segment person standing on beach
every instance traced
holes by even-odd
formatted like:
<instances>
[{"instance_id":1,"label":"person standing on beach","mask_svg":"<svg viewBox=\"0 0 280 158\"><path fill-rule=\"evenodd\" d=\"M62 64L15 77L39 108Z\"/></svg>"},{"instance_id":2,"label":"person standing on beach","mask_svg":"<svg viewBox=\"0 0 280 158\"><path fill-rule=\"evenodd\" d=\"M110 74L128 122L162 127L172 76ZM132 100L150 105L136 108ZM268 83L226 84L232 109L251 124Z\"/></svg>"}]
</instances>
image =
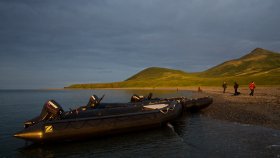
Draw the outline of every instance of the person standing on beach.
<instances>
[{"instance_id":1,"label":"person standing on beach","mask_svg":"<svg viewBox=\"0 0 280 158\"><path fill-rule=\"evenodd\" d=\"M223 89L223 93L225 93L227 87L227 83L224 81L222 85Z\"/></svg>"},{"instance_id":2,"label":"person standing on beach","mask_svg":"<svg viewBox=\"0 0 280 158\"><path fill-rule=\"evenodd\" d=\"M254 81L253 81L249 84L249 88L251 91L249 95L252 96L254 95L254 90L256 87Z\"/></svg>"},{"instance_id":3,"label":"person standing on beach","mask_svg":"<svg viewBox=\"0 0 280 158\"><path fill-rule=\"evenodd\" d=\"M202 92L202 90L199 86L198 88L198 92Z\"/></svg>"},{"instance_id":4,"label":"person standing on beach","mask_svg":"<svg viewBox=\"0 0 280 158\"><path fill-rule=\"evenodd\" d=\"M234 94L235 96L240 94L238 91L239 84L238 86L237 82L234 82L234 90L235 90Z\"/></svg>"}]
</instances>

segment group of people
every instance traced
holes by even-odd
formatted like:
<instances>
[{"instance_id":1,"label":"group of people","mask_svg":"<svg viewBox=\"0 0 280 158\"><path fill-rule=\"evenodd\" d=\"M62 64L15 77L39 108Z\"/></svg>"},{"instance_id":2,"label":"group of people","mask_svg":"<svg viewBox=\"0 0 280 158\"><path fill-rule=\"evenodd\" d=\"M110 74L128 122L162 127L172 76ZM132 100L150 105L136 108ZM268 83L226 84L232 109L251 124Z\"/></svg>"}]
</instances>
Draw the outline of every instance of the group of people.
<instances>
[{"instance_id":1,"label":"group of people","mask_svg":"<svg viewBox=\"0 0 280 158\"><path fill-rule=\"evenodd\" d=\"M253 80L249 85L249 87L250 91L251 91L249 95L252 96L254 95L254 91L256 87L255 83L254 82ZM237 82L234 82L234 94L235 96L240 94L240 92L238 92L238 90L239 86ZM223 89L223 93L225 93L227 88L227 83L224 81L222 85Z\"/></svg>"}]
</instances>

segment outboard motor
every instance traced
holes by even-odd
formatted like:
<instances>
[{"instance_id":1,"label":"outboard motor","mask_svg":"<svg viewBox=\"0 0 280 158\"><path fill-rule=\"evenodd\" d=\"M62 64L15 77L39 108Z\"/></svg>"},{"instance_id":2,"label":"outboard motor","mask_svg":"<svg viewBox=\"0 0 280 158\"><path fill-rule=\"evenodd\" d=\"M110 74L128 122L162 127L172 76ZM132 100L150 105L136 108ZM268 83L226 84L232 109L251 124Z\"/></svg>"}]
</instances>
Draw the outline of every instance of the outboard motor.
<instances>
[{"instance_id":1,"label":"outboard motor","mask_svg":"<svg viewBox=\"0 0 280 158\"><path fill-rule=\"evenodd\" d=\"M25 122L25 128L26 128L35 124L41 121L43 121L55 119L59 119L64 112L64 111L60 105L56 102L54 100L50 100L45 103L41 112L40 115L30 120Z\"/></svg>"},{"instance_id":2,"label":"outboard motor","mask_svg":"<svg viewBox=\"0 0 280 158\"><path fill-rule=\"evenodd\" d=\"M150 93L149 94L146 99L149 100L151 100L153 95L154 94Z\"/></svg>"},{"instance_id":3,"label":"outboard motor","mask_svg":"<svg viewBox=\"0 0 280 158\"><path fill-rule=\"evenodd\" d=\"M140 102L148 100L152 100L152 95L154 94L150 93L149 93L147 97L136 95L137 94L132 95L131 100L131 102Z\"/></svg>"},{"instance_id":4,"label":"outboard motor","mask_svg":"<svg viewBox=\"0 0 280 158\"><path fill-rule=\"evenodd\" d=\"M99 102L99 98L95 95L92 95L89 100L88 105L87 103L87 107L92 107L92 108L96 106Z\"/></svg>"},{"instance_id":5,"label":"outboard motor","mask_svg":"<svg viewBox=\"0 0 280 158\"><path fill-rule=\"evenodd\" d=\"M132 94L131 101L132 102L140 102L144 100L144 98L145 97L134 94L133 96Z\"/></svg>"}]
</instances>

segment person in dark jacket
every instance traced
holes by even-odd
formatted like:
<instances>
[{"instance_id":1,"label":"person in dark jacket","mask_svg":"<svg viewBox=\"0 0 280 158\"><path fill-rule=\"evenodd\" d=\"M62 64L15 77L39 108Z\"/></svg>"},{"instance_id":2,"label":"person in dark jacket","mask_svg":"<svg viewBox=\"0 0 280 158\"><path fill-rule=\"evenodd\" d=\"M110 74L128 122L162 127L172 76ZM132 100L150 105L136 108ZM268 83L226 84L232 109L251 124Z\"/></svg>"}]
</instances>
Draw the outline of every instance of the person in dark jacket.
<instances>
[{"instance_id":1,"label":"person in dark jacket","mask_svg":"<svg viewBox=\"0 0 280 158\"><path fill-rule=\"evenodd\" d=\"M236 83L238 82L234 82L234 92L235 90L234 94L235 96L240 94L240 92L238 92L238 87L240 86Z\"/></svg>"},{"instance_id":2,"label":"person in dark jacket","mask_svg":"<svg viewBox=\"0 0 280 158\"><path fill-rule=\"evenodd\" d=\"M227 85L228 84L224 81L222 85L223 89L223 93L227 92L226 91Z\"/></svg>"}]
</instances>

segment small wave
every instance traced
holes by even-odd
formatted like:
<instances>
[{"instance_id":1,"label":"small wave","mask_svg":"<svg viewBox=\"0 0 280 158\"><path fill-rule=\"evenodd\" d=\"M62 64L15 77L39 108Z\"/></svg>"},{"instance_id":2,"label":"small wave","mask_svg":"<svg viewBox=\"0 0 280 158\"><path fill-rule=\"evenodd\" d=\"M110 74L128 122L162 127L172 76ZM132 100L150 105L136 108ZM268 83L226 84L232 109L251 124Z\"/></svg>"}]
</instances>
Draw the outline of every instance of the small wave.
<instances>
[{"instance_id":1,"label":"small wave","mask_svg":"<svg viewBox=\"0 0 280 158\"><path fill-rule=\"evenodd\" d=\"M280 144L272 144L274 145L270 145L265 148L280 148Z\"/></svg>"},{"instance_id":2,"label":"small wave","mask_svg":"<svg viewBox=\"0 0 280 158\"><path fill-rule=\"evenodd\" d=\"M174 133L175 131L174 126L168 122L167 125Z\"/></svg>"}]
</instances>

